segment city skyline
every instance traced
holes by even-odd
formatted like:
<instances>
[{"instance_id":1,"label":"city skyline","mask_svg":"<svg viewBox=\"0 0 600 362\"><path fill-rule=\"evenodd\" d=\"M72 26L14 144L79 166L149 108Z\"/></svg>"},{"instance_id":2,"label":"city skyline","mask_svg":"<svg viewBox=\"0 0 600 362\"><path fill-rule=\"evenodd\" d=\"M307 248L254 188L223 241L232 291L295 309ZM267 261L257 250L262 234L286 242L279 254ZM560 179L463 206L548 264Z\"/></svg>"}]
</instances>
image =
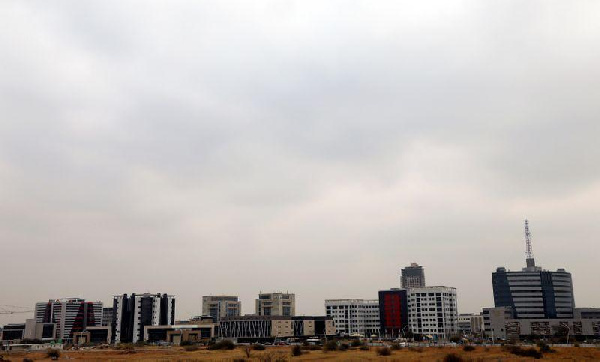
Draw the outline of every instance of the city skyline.
<instances>
[{"instance_id":1,"label":"city skyline","mask_svg":"<svg viewBox=\"0 0 600 362\"><path fill-rule=\"evenodd\" d=\"M490 275L500 265L516 271L526 264L522 220L530 219L536 264L552 271L563 267L572 274L576 305L599 307L596 272L600 230L597 217L600 200L599 134L600 28L597 18L600 2L439 1L409 3L356 1L249 2L245 1L112 3L103 1L6 1L0 3L0 71L0 305L31 306L51 298L77 297L108 303L118 293L163 291L177 296L177 319L200 314L203 295L239 295L244 313L251 313L258 291L290 291L296 294L296 315L322 315L324 299L376 299L378 291L399 286L399 270L414 261L426 269L427 284L456 287L459 313L475 313L494 303ZM22 321L24 314L0 315L0 324Z\"/></svg>"}]
</instances>

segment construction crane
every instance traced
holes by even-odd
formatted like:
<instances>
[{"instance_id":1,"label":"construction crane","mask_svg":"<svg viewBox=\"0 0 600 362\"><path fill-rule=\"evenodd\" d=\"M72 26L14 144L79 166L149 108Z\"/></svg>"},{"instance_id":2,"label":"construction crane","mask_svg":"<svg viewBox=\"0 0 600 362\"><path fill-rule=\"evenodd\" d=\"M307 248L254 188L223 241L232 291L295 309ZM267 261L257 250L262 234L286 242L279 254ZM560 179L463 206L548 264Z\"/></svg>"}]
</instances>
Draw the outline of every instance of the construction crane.
<instances>
[{"instance_id":1,"label":"construction crane","mask_svg":"<svg viewBox=\"0 0 600 362\"><path fill-rule=\"evenodd\" d=\"M0 305L0 315L9 315L13 314L30 313L35 312L32 310L25 310L24 311L25 307L16 306L12 305Z\"/></svg>"}]
</instances>

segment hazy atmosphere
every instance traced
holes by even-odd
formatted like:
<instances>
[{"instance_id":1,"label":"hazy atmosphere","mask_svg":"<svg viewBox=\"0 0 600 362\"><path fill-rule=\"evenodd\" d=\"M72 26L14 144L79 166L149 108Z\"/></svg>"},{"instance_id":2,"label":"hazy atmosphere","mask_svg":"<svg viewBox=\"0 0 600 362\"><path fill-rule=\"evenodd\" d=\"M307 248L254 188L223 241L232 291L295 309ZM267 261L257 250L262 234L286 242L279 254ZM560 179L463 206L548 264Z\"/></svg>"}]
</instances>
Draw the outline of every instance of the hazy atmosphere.
<instances>
[{"instance_id":1,"label":"hazy atmosphere","mask_svg":"<svg viewBox=\"0 0 600 362\"><path fill-rule=\"evenodd\" d=\"M112 295L135 292L176 294L178 319L201 314L201 295L239 294L244 313L253 313L258 291L288 291L296 293L297 314L323 314L325 298L377 298L377 290L400 286L399 269L415 261L424 266L427 284L457 287L459 313L476 312L493 304L491 273L500 265L516 271L525 265L524 218L530 219L536 263L547 269L565 268L572 273L577 307L600 307L598 284L600 192L600 20L600 1L504 1L301 1L128 1L1 1L0 9L0 304L28 307L51 298L78 297L112 304ZM25 320L26 314L0 315L0 324Z\"/></svg>"}]
</instances>

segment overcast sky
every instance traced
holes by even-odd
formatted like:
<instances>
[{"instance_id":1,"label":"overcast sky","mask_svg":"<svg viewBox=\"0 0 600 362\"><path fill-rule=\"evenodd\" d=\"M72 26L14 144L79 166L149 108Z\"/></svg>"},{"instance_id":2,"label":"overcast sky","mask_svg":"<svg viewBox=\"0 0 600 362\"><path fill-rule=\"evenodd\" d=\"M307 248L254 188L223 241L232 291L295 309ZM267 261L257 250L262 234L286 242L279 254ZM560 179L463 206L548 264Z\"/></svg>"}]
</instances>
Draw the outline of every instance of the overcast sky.
<instances>
[{"instance_id":1,"label":"overcast sky","mask_svg":"<svg viewBox=\"0 0 600 362\"><path fill-rule=\"evenodd\" d=\"M377 290L399 286L399 268L414 262L424 265L428 285L457 286L459 312L476 312L493 304L491 273L500 265L516 270L524 266L523 219L530 218L536 262L547 269L565 268L573 274L576 306L600 306L598 275L600 221L600 1L183 1L0 1L0 304L33 307L36 301L75 296L111 304L114 294L150 291L177 295L177 318L201 314L201 295L231 294L241 296L244 313L252 313L258 291L295 291L298 314L324 314L324 298L377 298ZM0 323L21 321L30 316L0 316Z\"/></svg>"}]
</instances>

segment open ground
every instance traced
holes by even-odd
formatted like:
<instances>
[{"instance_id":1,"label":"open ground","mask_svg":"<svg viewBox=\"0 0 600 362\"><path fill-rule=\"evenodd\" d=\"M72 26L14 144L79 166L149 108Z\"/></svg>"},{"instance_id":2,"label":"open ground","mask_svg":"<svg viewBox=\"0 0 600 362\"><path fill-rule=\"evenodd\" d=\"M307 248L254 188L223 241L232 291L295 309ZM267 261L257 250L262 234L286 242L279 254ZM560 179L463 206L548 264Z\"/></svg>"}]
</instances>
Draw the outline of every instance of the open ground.
<instances>
[{"instance_id":1,"label":"open ground","mask_svg":"<svg viewBox=\"0 0 600 362\"><path fill-rule=\"evenodd\" d=\"M460 358L456 361L521 361L530 360L534 358L517 356L499 347L477 347L472 351L465 351L461 348L443 347L434 347L419 349L411 349L407 348L391 351L391 356L380 356L375 347L367 351L356 349L344 351L327 351L317 350L303 351L302 356L292 356L290 346L270 347L263 351L249 350L250 357L247 356L246 350L243 346L230 350L207 350L203 348L191 352L179 347L165 348L143 348L127 351L110 349L102 350L73 350L61 352L60 359L67 359L91 361L120 361L133 360L156 361L244 361L262 361L266 362L285 361L315 361L319 360L342 361L375 361L379 360L398 361L444 361L449 354L454 354ZM549 361L589 361L600 360L600 348L566 347L568 348L554 348L554 352L544 354L543 359ZM28 359L35 361L50 361L45 352L14 352L9 355L0 355L4 360L21 361Z\"/></svg>"}]
</instances>

